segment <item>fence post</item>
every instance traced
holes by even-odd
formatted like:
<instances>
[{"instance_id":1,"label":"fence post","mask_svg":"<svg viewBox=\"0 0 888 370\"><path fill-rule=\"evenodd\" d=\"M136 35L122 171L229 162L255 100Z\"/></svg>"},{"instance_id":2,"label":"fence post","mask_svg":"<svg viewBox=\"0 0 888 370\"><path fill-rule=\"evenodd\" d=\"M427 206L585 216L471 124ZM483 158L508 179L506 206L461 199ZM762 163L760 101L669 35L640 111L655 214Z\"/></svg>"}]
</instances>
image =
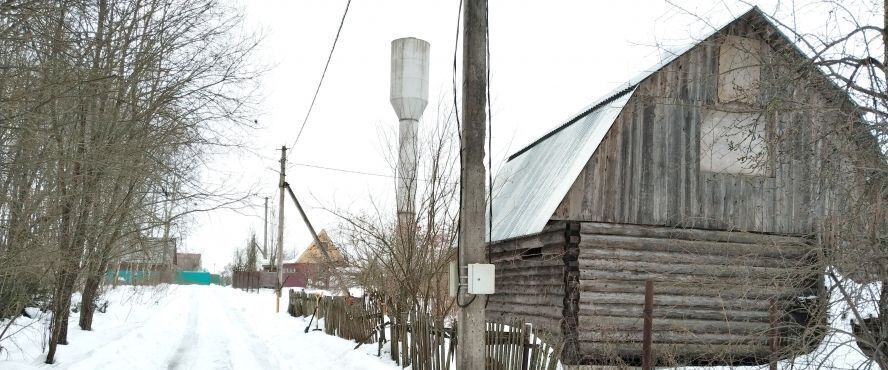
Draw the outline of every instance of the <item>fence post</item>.
<instances>
[{"instance_id":1,"label":"fence post","mask_svg":"<svg viewBox=\"0 0 888 370\"><path fill-rule=\"evenodd\" d=\"M391 324L390 327L390 351L391 357L397 364L401 364L400 360L399 351L399 333L397 308L393 302L391 302L390 308L388 311L389 320Z\"/></svg>"},{"instance_id":2,"label":"fence post","mask_svg":"<svg viewBox=\"0 0 888 370\"><path fill-rule=\"evenodd\" d=\"M381 351L386 340L385 329L386 331L385 324L385 300L379 300L381 301L380 305L382 306L378 308L379 320L379 326L378 351L377 356L381 356Z\"/></svg>"},{"instance_id":3,"label":"fence post","mask_svg":"<svg viewBox=\"0 0 888 370\"><path fill-rule=\"evenodd\" d=\"M777 370L778 346L778 315L776 301L773 297L769 301L769 348L770 352L769 365L769 370Z\"/></svg>"},{"instance_id":4,"label":"fence post","mask_svg":"<svg viewBox=\"0 0 888 370\"><path fill-rule=\"evenodd\" d=\"M529 361L529 357L530 349L532 345L532 325L528 323L524 323L524 333L522 337L522 355L521 370L528 370Z\"/></svg>"},{"instance_id":5,"label":"fence post","mask_svg":"<svg viewBox=\"0 0 888 370\"><path fill-rule=\"evenodd\" d=\"M643 339L643 347L642 370L653 370L652 345L652 323L653 319L652 315L653 307L653 281L648 279L645 283L644 316Z\"/></svg>"},{"instance_id":6,"label":"fence post","mask_svg":"<svg viewBox=\"0 0 888 370\"><path fill-rule=\"evenodd\" d=\"M399 311L399 315L400 331L399 335L401 344L401 356L402 360L401 363L402 367L408 366L410 361L409 354L410 356L409 340L409 336L408 332L409 328L408 313L410 311L403 311L403 309Z\"/></svg>"}]
</instances>

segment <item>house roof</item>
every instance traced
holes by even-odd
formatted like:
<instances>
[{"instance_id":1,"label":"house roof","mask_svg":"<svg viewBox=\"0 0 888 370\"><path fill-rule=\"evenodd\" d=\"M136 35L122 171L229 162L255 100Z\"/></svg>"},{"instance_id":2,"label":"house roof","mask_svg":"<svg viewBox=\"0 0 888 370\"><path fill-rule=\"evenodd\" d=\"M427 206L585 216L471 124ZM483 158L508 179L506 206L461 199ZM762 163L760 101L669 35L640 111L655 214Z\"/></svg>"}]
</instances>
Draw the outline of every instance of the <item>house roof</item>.
<instances>
[{"instance_id":1,"label":"house roof","mask_svg":"<svg viewBox=\"0 0 888 370\"><path fill-rule=\"evenodd\" d=\"M493 201L493 207L491 241L500 241L541 232L585 165L594 153L639 84L679 57L740 19L750 17L767 22L799 55L809 58L755 6L742 15L720 26L715 27L696 42L671 52L660 61L588 106L568 120L511 156L498 176Z\"/></svg>"},{"instance_id":2,"label":"house roof","mask_svg":"<svg viewBox=\"0 0 888 370\"><path fill-rule=\"evenodd\" d=\"M326 261L322 251L316 243L313 240L308 247L299 257L295 262L298 263L325 263ZM344 262L344 259L340 251L333 243L327 234L325 230L321 230L318 234L318 238L324 244L329 255L332 263L337 264Z\"/></svg>"},{"instance_id":3,"label":"house roof","mask_svg":"<svg viewBox=\"0 0 888 370\"><path fill-rule=\"evenodd\" d=\"M580 172L597 148L617 116L634 92L632 87L604 100L583 114L556 129L511 157L498 176L498 180L502 186L495 194L493 202L493 227L492 240L501 240L536 233L541 231Z\"/></svg>"}]
</instances>

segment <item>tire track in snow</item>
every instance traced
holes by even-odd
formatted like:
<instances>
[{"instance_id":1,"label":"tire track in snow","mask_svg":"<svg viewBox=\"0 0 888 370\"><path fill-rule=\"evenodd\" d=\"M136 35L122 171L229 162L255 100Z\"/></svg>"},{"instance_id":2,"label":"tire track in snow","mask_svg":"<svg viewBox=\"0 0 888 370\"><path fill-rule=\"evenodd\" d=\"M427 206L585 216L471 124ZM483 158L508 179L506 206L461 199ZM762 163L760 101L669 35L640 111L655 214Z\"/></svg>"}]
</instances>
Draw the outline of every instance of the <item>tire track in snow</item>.
<instances>
[{"instance_id":1,"label":"tire track in snow","mask_svg":"<svg viewBox=\"0 0 888 370\"><path fill-rule=\"evenodd\" d=\"M203 289L196 289L188 303L189 311L185 334L170 360L167 369L171 370L184 369L274 369L279 368L280 361L272 352L272 347L252 328L246 322L247 317L239 310L239 306L221 297L227 292L215 287L200 287Z\"/></svg>"},{"instance_id":2,"label":"tire track in snow","mask_svg":"<svg viewBox=\"0 0 888 370\"><path fill-rule=\"evenodd\" d=\"M249 346L249 350L248 355L253 358L257 369L276 369L280 368L280 361L274 353L274 349L264 340L258 334L251 326L246 324L246 318L241 310L234 310L232 303L225 300L219 299L219 295L215 295L217 302L216 307L224 307L224 312L230 322L236 323L239 330L238 337ZM242 351L245 347L239 347Z\"/></svg>"},{"instance_id":3,"label":"tire track in snow","mask_svg":"<svg viewBox=\"0 0 888 370\"><path fill-rule=\"evenodd\" d=\"M189 350L197 345L197 309L191 309L188 317L187 324L185 328L185 333L173 355L170 359L167 369L169 370L173 370L181 368L183 362L182 361L190 351Z\"/></svg>"}]
</instances>

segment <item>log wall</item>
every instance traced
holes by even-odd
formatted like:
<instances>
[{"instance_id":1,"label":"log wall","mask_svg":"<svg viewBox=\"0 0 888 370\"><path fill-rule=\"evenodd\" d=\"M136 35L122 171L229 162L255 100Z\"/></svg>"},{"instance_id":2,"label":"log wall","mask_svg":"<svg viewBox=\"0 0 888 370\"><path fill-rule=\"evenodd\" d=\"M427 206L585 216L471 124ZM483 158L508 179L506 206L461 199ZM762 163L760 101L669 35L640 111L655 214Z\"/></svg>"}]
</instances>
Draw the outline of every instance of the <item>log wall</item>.
<instances>
[{"instance_id":1,"label":"log wall","mask_svg":"<svg viewBox=\"0 0 888 370\"><path fill-rule=\"evenodd\" d=\"M565 258L570 259L570 255L564 252L571 246L575 247L578 241L579 224L573 224L573 238L568 237L571 227L566 223L558 223L548 227L539 234L492 243L488 248L490 260L496 267L495 294L489 296L486 310L487 320L503 322L514 318L532 324L537 328L561 338L565 306L565 301L568 300L567 308L571 307L570 302L577 302L578 294L566 295L566 271ZM574 286L578 281L578 274L573 274ZM537 252L530 256L525 255L528 251ZM573 255L576 259L576 251Z\"/></svg>"},{"instance_id":2,"label":"log wall","mask_svg":"<svg viewBox=\"0 0 888 370\"><path fill-rule=\"evenodd\" d=\"M596 223L581 223L578 260L579 282L578 322L579 330L577 348L582 357L566 363L599 364L640 363L642 342L644 287L646 279L654 280L653 351L660 364L767 364L770 353L768 342L770 326L769 316L770 300L774 298L777 308L781 355L808 352L820 342L821 334L806 329L823 295L814 250L803 239L747 233Z\"/></svg>"}]
</instances>

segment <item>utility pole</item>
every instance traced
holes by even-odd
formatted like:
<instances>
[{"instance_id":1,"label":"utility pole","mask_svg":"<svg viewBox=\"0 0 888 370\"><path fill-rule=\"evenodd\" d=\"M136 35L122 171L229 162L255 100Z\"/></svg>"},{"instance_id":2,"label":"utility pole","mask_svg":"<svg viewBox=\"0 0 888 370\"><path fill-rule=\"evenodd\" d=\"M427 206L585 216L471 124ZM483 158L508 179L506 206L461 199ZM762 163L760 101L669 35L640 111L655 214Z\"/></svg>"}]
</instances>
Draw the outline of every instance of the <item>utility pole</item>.
<instances>
[{"instance_id":1,"label":"utility pole","mask_svg":"<svg viewBox=\"0 0 888 370\"><path fill-rule=\"evenodd\" d=\"M263 243L262 252L263 258L267 258L267 252L268 254L267 246L268 236L267 238L268 230L268 223L267 219L268 215L268 203L269 197L265 196L264 199L265 200L264 207L264 216L263 220L264 222Z\"/></svg>"},{"instance_id":2,"label":"utility pole","mask_svg":"<svg viewBox=\"0 0 888 370\"><path fill-rule=\"evenodd\" d=\"M282 269L283 263L283 240L285 193L285 179L286 147L282 145L281 150L279 185L280 192L279 197L278 229L277 250L277 263L278 277L276 309L276 313L280 313L280 302L282 294L283 282L283 273Z\"/></svg>"},{"instance_id":3,"label":"utility pole","mask_svg":"<svg viewBox=\"0 0 888 370\"><path fill-rule=\"evenodd\" d=\"M486 172L483 160L485 155L484 143L486 132L487 44L487 0L465 0L463 12L463 116L461 140L462 159L461 168L460 241L459 259L460 261L459 272L466 271L468 264L486 264L485 242L484 237L486 221L485 180ZM462 370L485 369L485 307L486 296L470 296L467 292L457 296L460 307L458 318L457 369Z\"/></svg>"},{"instance_id":4,"label":"utility pole","mask_svg":"<svg viewBox=\"0 0 888 370\"><path fill-rule=\"evenodd\" d=\"M164 263L168 261L171 263L166 267L173 272L177 264L177 247L174 242L171 247L170 239L169 235L170 233L172 213L172 208L175 201L175 192L177 187L175 178L172 178L171 187L169 191L165 191L164 213L162 243ZM172 254L171 258L167 258L167 254L171 252Z\"/></svg>"}]
</instances>

